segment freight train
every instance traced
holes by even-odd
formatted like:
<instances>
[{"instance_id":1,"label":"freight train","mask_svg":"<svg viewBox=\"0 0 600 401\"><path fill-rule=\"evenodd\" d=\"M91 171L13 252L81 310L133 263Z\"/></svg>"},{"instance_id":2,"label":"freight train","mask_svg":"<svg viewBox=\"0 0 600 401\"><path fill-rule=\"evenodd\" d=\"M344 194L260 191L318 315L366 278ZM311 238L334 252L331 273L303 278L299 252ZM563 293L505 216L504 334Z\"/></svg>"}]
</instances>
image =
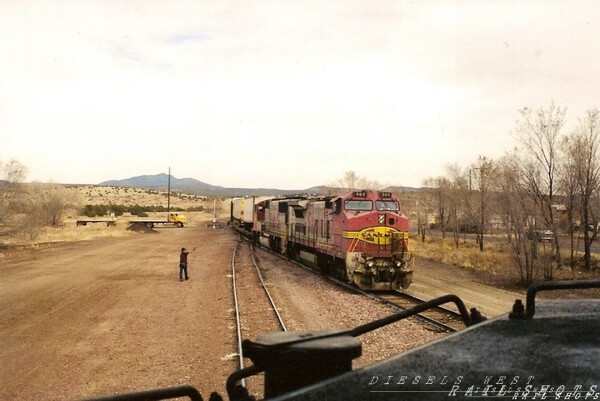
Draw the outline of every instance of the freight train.
<instances>
[{"instance_id":1,"label":"freight train","mask_svg":"<svg viewBox=\"0 0 600 401\"><path fill-rule=\"evenodd\" d=\"M399 199L390 192L372 191L355 191L342 196L307 196L234 198L231 205L231 220L234 225L248 234L254 241L290 258L315 267L327 274L354 284L362 289L376 291L406 289L411 284L413 275L412 256L409 251L408 218L402 213Z\"/></svg>"}]
</instances>

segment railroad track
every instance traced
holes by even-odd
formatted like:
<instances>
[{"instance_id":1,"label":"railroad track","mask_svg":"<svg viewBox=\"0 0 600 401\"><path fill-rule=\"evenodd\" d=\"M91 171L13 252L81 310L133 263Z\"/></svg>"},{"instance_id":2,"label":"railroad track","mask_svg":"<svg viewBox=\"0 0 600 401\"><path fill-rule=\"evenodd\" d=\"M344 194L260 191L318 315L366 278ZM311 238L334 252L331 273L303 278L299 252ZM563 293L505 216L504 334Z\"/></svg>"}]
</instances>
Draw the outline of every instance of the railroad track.
<instances>
[{"instance_id":1,"label":"railroad track","mask_svg":"<svg viewBox=\"0 0 600 401\"><path fill-rule=\"evenodd\" d=\"M255 258L252 244L248 243L248 249L240 249L240 243L244 247L242 239L237 244L233 252L231 263L232 288L234 304L234 313L236 325L238 364L240 370L244 369L244 357L242 345L243 330L250 331L253 336L266 332L274 331L271 320L269 328L263 323L269 319L265 309L272 312L276 326L282 331L288 330L278 308L265 283ZM260 283L265 298L260 296L256 283ZM240 383L242 387L246 387L246 379L241 379ZM260 388L264 387L261 383L255 387ZM245 254L240 257L241 252ZM259 319L255 318L260 315Z\"/></svg>"},{"instance_id":2,"label":"railroad track","mask_svg":"<svg viewBox=\"0 0 600 401\"><path fill-rule=\"evenodd\" d=\"M278 324L282 331L287 331L287 328L278 308L273 299L264 281L259 267L256 261L254 253L254 248L252 244L249 244L251 251L251 256L253 264L258 277L261 283L261 287L263 288L265 294L268 299L274 313L277 319Z\"/></svg>"},{"instance_id":3,"label":"railroad track","mask_svg":"<svg viewBox=\"0 0 600 401\"><path fill-rule=\"evenodd\" d=\"M415 316L415 318L437 330L445 332L454 332L466 327L461 314L455 311L440 305L420 313ZM385 303L399 310L406 310L427 302L428 301L406 293L398 291L391 291L390 293L378 294L373 294L375 297L379 297Z\"/></svg>"},{"instance_id":4,"label":"railroad track","mask_svg":"<svg viewBox=\"0 0 600 401\"><path fill-rule=\"evenodd\" d=\"M318 274L332 283L349 291L363 295L386 305L397 311L407 310L427 302L428 301L400 291L391 291L387 293L376 293L363 290L343 281L330 276L323 275L313 268L306 266L301 263L288 258L259 245L255 246L269 253L277 256L285 260L314 274ZM442 306L435 306L428 310L418 313L413 316L415 319L433 330L441 332L455 332L466 327L466 323L462 315L455 311Z\"/></svg>"},{"instance_id":5,"label":"railroad track","mask_svg":"<svg viewBox=\"0 0 600 401\"><path fill-rule=\"evenodd\" d=\"M454 311L441 306L435 306L426 310L416 313L411 316L423 324L436 331L443 332L455 332L465 327L467 323L465 321L463 315ZM387 293L376 293L360 289L350 284L334 278L328 277L330 281L353 292L358 293L375 300L388 306L397 311L405 311L426 303L427 301L399 291L391 291Z\"/></svg>"}]
</instances>

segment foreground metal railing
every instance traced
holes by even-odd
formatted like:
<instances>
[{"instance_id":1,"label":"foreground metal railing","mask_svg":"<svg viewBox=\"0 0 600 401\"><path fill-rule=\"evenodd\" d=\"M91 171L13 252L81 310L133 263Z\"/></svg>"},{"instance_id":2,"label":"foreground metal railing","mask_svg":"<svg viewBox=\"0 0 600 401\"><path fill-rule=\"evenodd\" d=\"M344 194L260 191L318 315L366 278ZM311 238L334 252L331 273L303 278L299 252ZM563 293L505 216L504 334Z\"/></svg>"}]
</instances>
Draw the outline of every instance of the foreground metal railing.
<instances>
[{"instance_id":1,"label":"foreground metal railing","mask_svg":"<svg viewBox=\"0 0 600 401\"><path fill-rule=\"evenodd\" d=\"M177 387L163 388L139 392L123 394L87 399L81 401L151 401L166 400L181 397L188 397L193 401L204 401L197 389L191 386L179 386Z\"/></svg>"}]
</instances>

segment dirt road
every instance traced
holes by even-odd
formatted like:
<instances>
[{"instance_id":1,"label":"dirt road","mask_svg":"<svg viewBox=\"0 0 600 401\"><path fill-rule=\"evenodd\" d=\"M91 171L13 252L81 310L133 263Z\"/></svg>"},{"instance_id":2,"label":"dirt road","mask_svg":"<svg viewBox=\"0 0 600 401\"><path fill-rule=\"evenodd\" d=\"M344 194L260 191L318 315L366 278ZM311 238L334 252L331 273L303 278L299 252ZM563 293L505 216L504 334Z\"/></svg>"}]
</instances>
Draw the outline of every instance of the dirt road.
<instances>
[{"instance_id":1,"label":"dirt road","mask_svg":"<svg viewBox=\"0 0 600 401\"><path fill-rule=\"evenodd\" d=\"M485 316L490 318L507 313L512 309L515 299L525 300L525 292L519 293L482 285L481 281L485 281L485 275L479 274L475 271L449 266L423 258L417 258L413 281L407 292L425 299L429 299L449 294L458 295L469 309L474 307Z\"/></svg>"},{"instance_id":2,"label":"dirt road","mask_svg":"<svg viewBox=\"0 0 600 401\"><path fill-rule=\"evenodd\" d=\"M235 338L230 285L231 256L239 237L230 229L215 229L200 226L184 228L158 228L154 232L134 233L122 238L100 239L20 250L3 251L0 256L0 400L72 400L186 384L196 387L205 398L214 390L224 394L226 377L236 369ZM288 277L276 285L287 298L296 297L295 307L289 306L286 311L306 309L292 314L298 327L312 327L319 318L319 327L352 327L365 321L352 321L364 301L348 293L342 307L330 299L309 299L314 286L302 284L287 292L292 279ZM455 293L467 283L468 279L444 280L449 268L419 261L412 290L419 292L427 281L429 298L435 295L429 288L437 285L441 293ZM198 249L189 256L190 281L179 282L178 260L181 247L194 248ZM415 334L412 345L434 338L407 323L406 332ZM481 305L482 291L470 285L473 296L465 301L468 307ZM499 310L503 310L515 299L511 293L500 305ZM371 340L367 337L366 341L389 347L391 341ZM409 334L403 334L401 347L410 346ZM376 311L379 307L364 305L364 313ZM399 330L388 335L398 343ZM280 270L271 267L271 279ZM330 311L320 308L331 303ZM342 317L341 323L333 316Z\"/></svg>"},{"instance_id":3,"label":"dirt road","mask_svg":"<svg viewBox=\"0 0 600 401\"><path fill-rule=\"evenodd\" d=\"M0 272L0 400L73 400L94 396L106 395L107 391L122 392L193 383L204 394L224 387L223 382L213 382L215 377L223 378L235 369L235 362L226 356L232 352L228 334L211 328L228 326L231 315L228 302L212 302L231 296L226 275L236 237L223 231L201 228L161 228L155 233L136 233L127 238L98 240L66 244L45 249L12 253L3 257ZM178 281L179 251L182 246L198 249L190 255L190 281ZM205 373L222 371L222 375Z\"/></svg>"}]
</instances>

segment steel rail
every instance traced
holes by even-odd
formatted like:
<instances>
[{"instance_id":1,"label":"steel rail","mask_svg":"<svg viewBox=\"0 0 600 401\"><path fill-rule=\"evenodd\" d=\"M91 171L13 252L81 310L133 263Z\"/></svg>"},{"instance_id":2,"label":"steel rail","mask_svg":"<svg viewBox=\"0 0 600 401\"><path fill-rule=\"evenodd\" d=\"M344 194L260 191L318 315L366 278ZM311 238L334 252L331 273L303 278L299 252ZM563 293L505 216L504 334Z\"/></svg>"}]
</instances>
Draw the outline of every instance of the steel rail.
<instances>
[{"instance_id":1,"label":"steel rail","mask_svg":"<svg viewBox=\"0 0 600 401\"><path fill-rule=\"evenodd\" d=\"M358 294L360 294L399 311L403 311L409 309L402 306L375 293L358 288L335 278L328 277L328 279L338 285ZM456 332L456 329L434 319L427 317L420 312L411 315L417 320L424 324L446 332Z\"/></svg>"},{"instance_id":2,"label":"steel rail","mask_svg":"<svg viewBox=\"0 0 600 401\"><path fill-rule=\"evenodd\" d=\"M263 289L270 303L277 318L280 327L283 331L287 331L287 328L281 315L280 314L278 309L264 281L258 265L255 259L254 252L254 248L252 244L249 244L251 251L251 256L253 264L255 268Z\"/></svg>"},{"instance_id":3,"label":"steel rail","mask_svg":"<svg viewBox=\"0 0 600 401\"><path fill-rule=\"evenodd\" d=\"M235 262L239 245L244 239L241 235L234 249L231 262L232 280L232 289L234 301L234 311L236 323L237 342L238 352L238 359L239 371L245 372L249 370L254 371L254 366L245 369L243 359L244 359L242 342L240 309L237 291L237 283L236 266ZM251 251L251 256L253 264L256 270L262 286L274 310L278 320L278 322L283 331L287 331L285 324L277 308L275 303L268 290L254 256L254 250L250 243ZM239 380L243 392L246 387L245 376L240 376ZM231 383L228 382L228 391L235 391L235 386L238 380L237 379Z\"/></svg>"},{"instance_id":4,"label":"steel rail","mask_svg":"<svg viewBox=\"0 0 600 401\"><path fill-rule=\"evenodd\" d=\"M231 263L232 277L232 289L234 301L234 308L236 324L237 336L238 350L239 362L238 362L240 370L244 369L243 356L242 346L241 323L237 293L236 278L235 264L235 260L237 252L241 238L236 244L234 249ZM245 388L245 380L241 378L241 385Z\"/></svg>"},{"instance_id":5,"label":"steel rail","mask_svg":"<svg viewBox=\"0 0 600 401\"><path fill-rule=\"evenodd\" d=\"M271 250L258 244L258 248L287 261L327 280L338 286L355 293L360 294L397 310L405 310L407 309L372 292L366 291L329 275L325 275L313 268L306 266L303 264ZM446 332L455 332L458 330L419 313L412 316L416 319L423 323Z\"/></svg>"}]
</instances>

